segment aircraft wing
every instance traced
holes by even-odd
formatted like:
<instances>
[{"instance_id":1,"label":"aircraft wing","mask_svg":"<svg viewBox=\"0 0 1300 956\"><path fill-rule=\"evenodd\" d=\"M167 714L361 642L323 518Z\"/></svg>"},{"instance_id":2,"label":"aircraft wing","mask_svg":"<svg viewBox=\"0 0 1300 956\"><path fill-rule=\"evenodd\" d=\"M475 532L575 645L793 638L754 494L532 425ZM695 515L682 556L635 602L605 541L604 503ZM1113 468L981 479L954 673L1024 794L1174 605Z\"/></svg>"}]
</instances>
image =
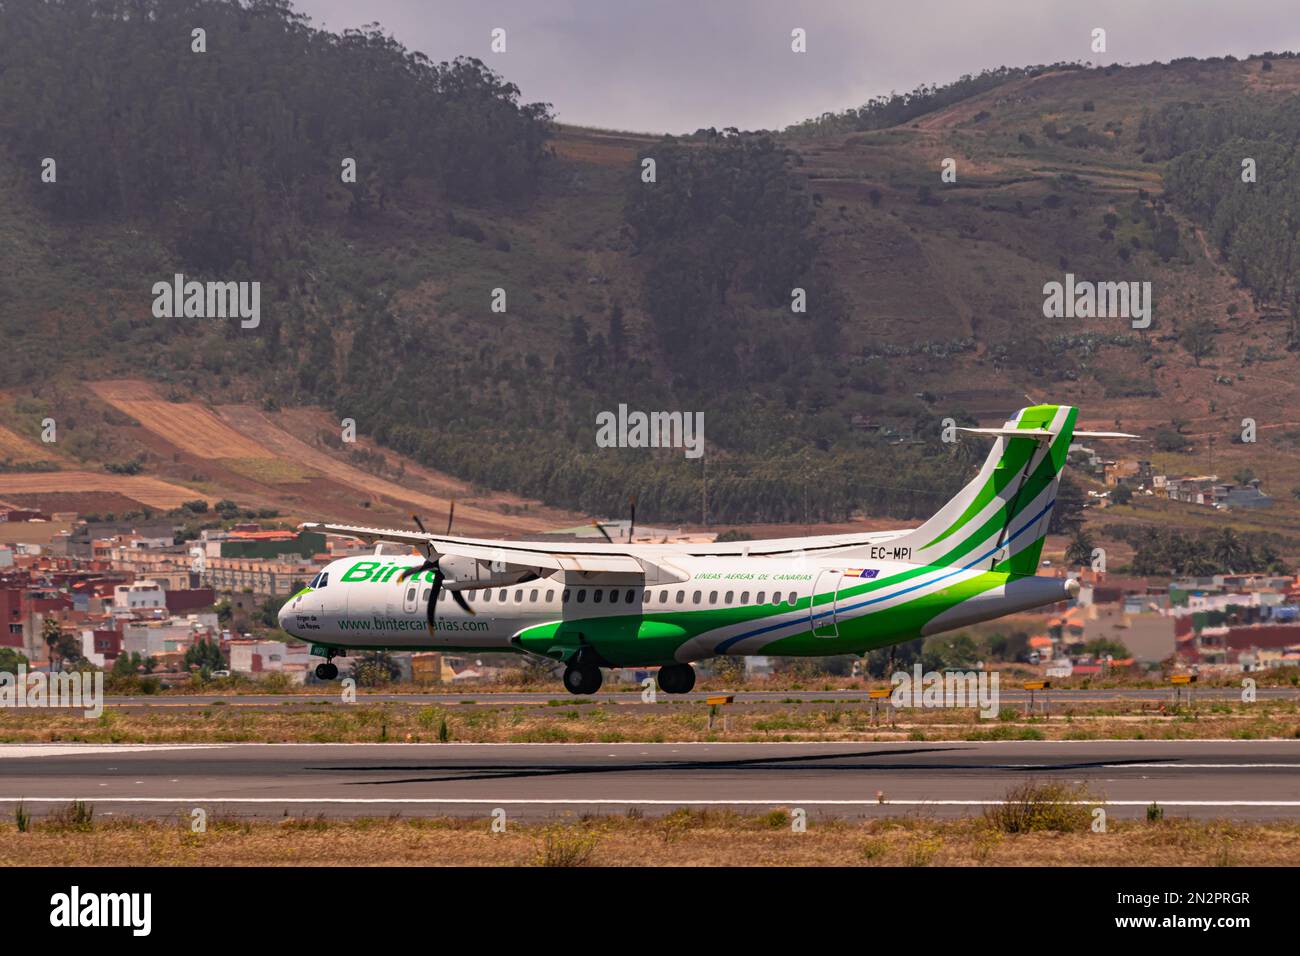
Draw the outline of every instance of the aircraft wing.
<instances>
[{"instance_id":1,"label":"aircraft wing","mask_svg":"<svg viewBox=\"0 0 1300 956\"><path fill-rule=\"evenodd\" d=\"M586 573L645 573L649 562L615 546L584 546L571 542L553 544L542 542L497 542L487 539L477 539L435 535L408 530L311 522L301 524L301 529L350 536L369 542L384 541L411 545L422 553L426 545L431 546L437 554L457 555L510 567L534 569L547 572L562 571Z\"/></svg>"},{"instance_id":2,"label":"aircraft wing","mask_svg":"<svg viewBox=\"0 0 1300 956\"><path fill-rule=\"evenodd\" d=\"M301 525L302 529L353 536L369 542L384 541L409 544L422 551L427 542L439 553L457 554L527 567L590 572L637 573L655 564L669 577L681 577L680 573L662 564L677 555L688 557L785 557L833 552L840 549L887 541L907 532L902 530L740 541L651 544L598 543L526 541L499 542L489 539L462 538L407 530L308 522Z\"/></svg>"}]
</instances>

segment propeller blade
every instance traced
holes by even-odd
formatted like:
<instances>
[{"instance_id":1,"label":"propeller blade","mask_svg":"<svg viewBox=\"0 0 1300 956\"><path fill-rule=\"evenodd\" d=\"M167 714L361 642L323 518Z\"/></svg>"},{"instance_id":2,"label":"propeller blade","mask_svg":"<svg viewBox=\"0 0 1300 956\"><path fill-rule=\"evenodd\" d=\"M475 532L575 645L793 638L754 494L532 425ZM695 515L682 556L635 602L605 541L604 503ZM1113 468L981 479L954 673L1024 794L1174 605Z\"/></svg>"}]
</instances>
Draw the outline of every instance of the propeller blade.
<instances>
[{"instance_id":1,"label":"propeller blade","mask_svg":"<svg viewBox=\"0 0 1300 956\"><path fill-rule=\"evenodd\" d=\"M419 565L410 567L405 569L399 574L397 579L399 583L404 582L409 578L429 570L433 570L437 571L438 567L437 561L431 558L428 558Z\"/></svg>"},{"instance_id":2,"label":"propeller blade","mask_svg":"<svg viewBox=\"0 0 1300 956\"><path fill-rule=\"evenodd\" d=\"M454 518L455 506L455 500L453 497L449 502L449 511L448 515L446 535L450 535Z\"/></svg>"},{"instance_id":3,"label":"propeller blade","mask_svg":"<svg viewBox=\"0 0 1300 956\"><path fill-rule=\"evenodd\" d=\"M612 538L601 523L593 519L592 524L604 537L607 542L612 544L613 542Z\"/></svg>"},{"instance_id":4,"label":"propeller blade","mask_svg":"<svg viewBox=\"0 0 1300 956\"><path fill-rule=\"evenodd\" d=\"M476 613L468 603L463 596L460 591L451 591L452 598L462 609L472 616L476 614Z\"/></svg>"},{"instance_id":5,"label":"propeller blade","mask_svg":"<svg viewBox=\"0 0 1300 956\"><path fill-rule=\"evenodd\" d=\"M413 514L412 519L422 534L428 534L418 514ZM433 554L433 550L430 542L425 541L424 545L427 556L432 560Z\"/></svg>"},{"instance_id":6,"label":"propeller blade","mask_svg":"<svg viewBox=\"0 0 1300 956\"><path fill-rule=\"evenodd\" d=\"M427 606L426 613L428 628L432 634L436 629L435 616L436 604L439 598L439 592L441 588L444 575L435 563L435 567L431 592Z\"/></svg>"},{"instance_id":7,"label":"propeller blade","mask_svg":"<svg viewBox=\"0 0 1300 956\"><path fill-rule=\"evenodd\" d=\"M633 535L635 526L636 508L636 500L634 495L629 498L630 514L630 519L628 533L628 543L630 544L633 540Z\"/></svg>"}]
</instances>

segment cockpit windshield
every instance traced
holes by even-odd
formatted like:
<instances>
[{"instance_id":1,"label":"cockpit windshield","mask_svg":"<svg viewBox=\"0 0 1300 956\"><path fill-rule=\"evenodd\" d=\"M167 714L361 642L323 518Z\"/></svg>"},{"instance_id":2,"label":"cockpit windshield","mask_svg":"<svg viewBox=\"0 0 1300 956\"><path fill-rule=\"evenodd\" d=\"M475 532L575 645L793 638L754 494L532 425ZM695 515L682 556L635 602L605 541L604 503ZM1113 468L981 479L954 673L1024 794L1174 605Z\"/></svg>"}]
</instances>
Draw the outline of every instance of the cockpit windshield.
<instances>
[{"instance_id":1,"label":"cockpit windshield","mask_svg":"<svg viewBox=\"0 0 1300 956\"><path fill-rule=\"evenodd\" d=\"M328 584L328 572L320 572L308 583L307 587L314 590L325 588Z\"/></svg>"}]
</instances>

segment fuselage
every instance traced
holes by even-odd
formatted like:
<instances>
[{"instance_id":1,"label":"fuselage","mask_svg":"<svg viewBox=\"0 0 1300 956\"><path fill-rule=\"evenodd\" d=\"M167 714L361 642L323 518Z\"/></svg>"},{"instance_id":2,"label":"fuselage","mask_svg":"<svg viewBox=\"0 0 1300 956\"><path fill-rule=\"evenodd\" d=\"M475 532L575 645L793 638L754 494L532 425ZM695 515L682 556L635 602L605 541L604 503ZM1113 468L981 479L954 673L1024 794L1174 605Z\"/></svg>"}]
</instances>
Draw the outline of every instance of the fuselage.
<instances>
[{"instance_id":1,"label":"fuselage","mask_svg":"<svg viewBox=\"0 0 1300 956\"><path fill-rule=\"evenodd\" d=\"M663 561L680 579L654 583L628 575L587 575L564 572L519 584L461 590L472 612L467 614L443 588L434 606L435 627L427 626L427 607L434 580L428 571L401 580L402 570L420 565L420 556L366 555L335 560L283 606L279 622L286 631L324 649L368 649L526 652L568 661L580 647L605 666L649 666L696 661L722 654L817 656L856 653L1070 598L1078 588L1062 579L1016 575L983 567L937 567L890 561L850 564L831 553L813 558L672 555Z\"/></svg>"}]
</instances>

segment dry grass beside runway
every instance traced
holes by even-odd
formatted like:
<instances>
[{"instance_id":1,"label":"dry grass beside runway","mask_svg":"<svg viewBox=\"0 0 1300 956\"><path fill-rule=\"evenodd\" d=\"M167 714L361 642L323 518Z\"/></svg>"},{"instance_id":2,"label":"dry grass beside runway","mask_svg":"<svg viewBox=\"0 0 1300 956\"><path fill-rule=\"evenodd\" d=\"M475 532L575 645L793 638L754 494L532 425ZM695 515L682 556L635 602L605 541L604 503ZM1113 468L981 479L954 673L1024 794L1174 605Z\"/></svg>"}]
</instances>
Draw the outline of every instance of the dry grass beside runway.
<instances>
[{"instance_id":1,"label":"dry grass beside runway","mask_svg":"<svg viewBox=\"0 0 1300 956\"><path fill-rule=\"evenodd\" d=\"M929 866L1107 865L1112 866L1293 866L1300 862L1300 824L1173 820L1110 823L1105 833L1092 832L1087 814L1064 830L1040 829L1010 834L987 816L943 821L912 816L864 821L808 820L806 832L794 832L788 810L756 814L682 809L656 819L632 814L563 819L541 824L506 823L505 833L493 832L488 812L476 819L286 819L277 823L210 816L205 833L192 832L188 814L170 822L105 819L86 810L80 816L65 810L57 820L28 820L22 833L15 821L0 823L0 865L88 866L109 865L292 866L333 865L686 866L716 865Z\"/></svg>"},{"instance_id":2,"label":"dry grass beside runway","mask_svg":"<svg viewBox=\"0 0 1300 956\"><path fill-rule=\"evenodd\" d=\"M696 691L714 693L785 692L809 695L821 692L854 692L865 696L868 690L890 688L890 681L844 676L810 675L794 670L755 679L724 678L702 674L697 678ZM376 694L460 694L485 698L495 694L541 693L562 694L558 670L548 677L526 676L522 669L509 669L501 679L432 684L394 683L358 689L361 696ZM160 699L217 694L232 696L273 694L299 696L333 695L339 691L336 683L294 684L282 673L271 672L256 678L238 674L195 684L181 683L154 692ZM1052 679L1052 693L1147 691L1160 690L1172 694L1172 687L1163 676L1120 671L1102 678L1095 675ZM1249 674L1259 688L1300 689L1300 667L1279 667ZM1028 666L1012 664L998 668L1003 692L1021 693L1023 681L1043 679L1041 672ZM1201 675L1195 691L1229 691L1241 693L1242 674ZM110 686L110 694L144 694L140 678L131 678ZM637 696L642 688L636 684L609 681L602 692Z\"/></svg>"},{"instance_id":3,"label":"dry grass beside runway","mask_svg":"<svg viewBox=\"0 0 1300 956\"><path fill-rule=\"evenodd\" d=\"M869 704L857 701L825 700L741 702L716 710L710 726L710 707L702 702L581 701L567 698L533 704L495 704L488 700L449 705L362 701L357 703L214 704L202 707L170 707L165 703L110 707L98 718L85 718L78 710L0 710L0 743L85 742L89 743L378 742L436 742L513 743L862 740L866 741L1180 739L1300 739L1300 703L1266 700L1251 704L1206 703L1193 708L1160 710L1112 704L1081 704L1055 709L1050 717L1028 717L1018 708L1005 707L996 719L982 719L974 709L906 709L893 716L873 714Z\"/></svg>"}]
</instances>

